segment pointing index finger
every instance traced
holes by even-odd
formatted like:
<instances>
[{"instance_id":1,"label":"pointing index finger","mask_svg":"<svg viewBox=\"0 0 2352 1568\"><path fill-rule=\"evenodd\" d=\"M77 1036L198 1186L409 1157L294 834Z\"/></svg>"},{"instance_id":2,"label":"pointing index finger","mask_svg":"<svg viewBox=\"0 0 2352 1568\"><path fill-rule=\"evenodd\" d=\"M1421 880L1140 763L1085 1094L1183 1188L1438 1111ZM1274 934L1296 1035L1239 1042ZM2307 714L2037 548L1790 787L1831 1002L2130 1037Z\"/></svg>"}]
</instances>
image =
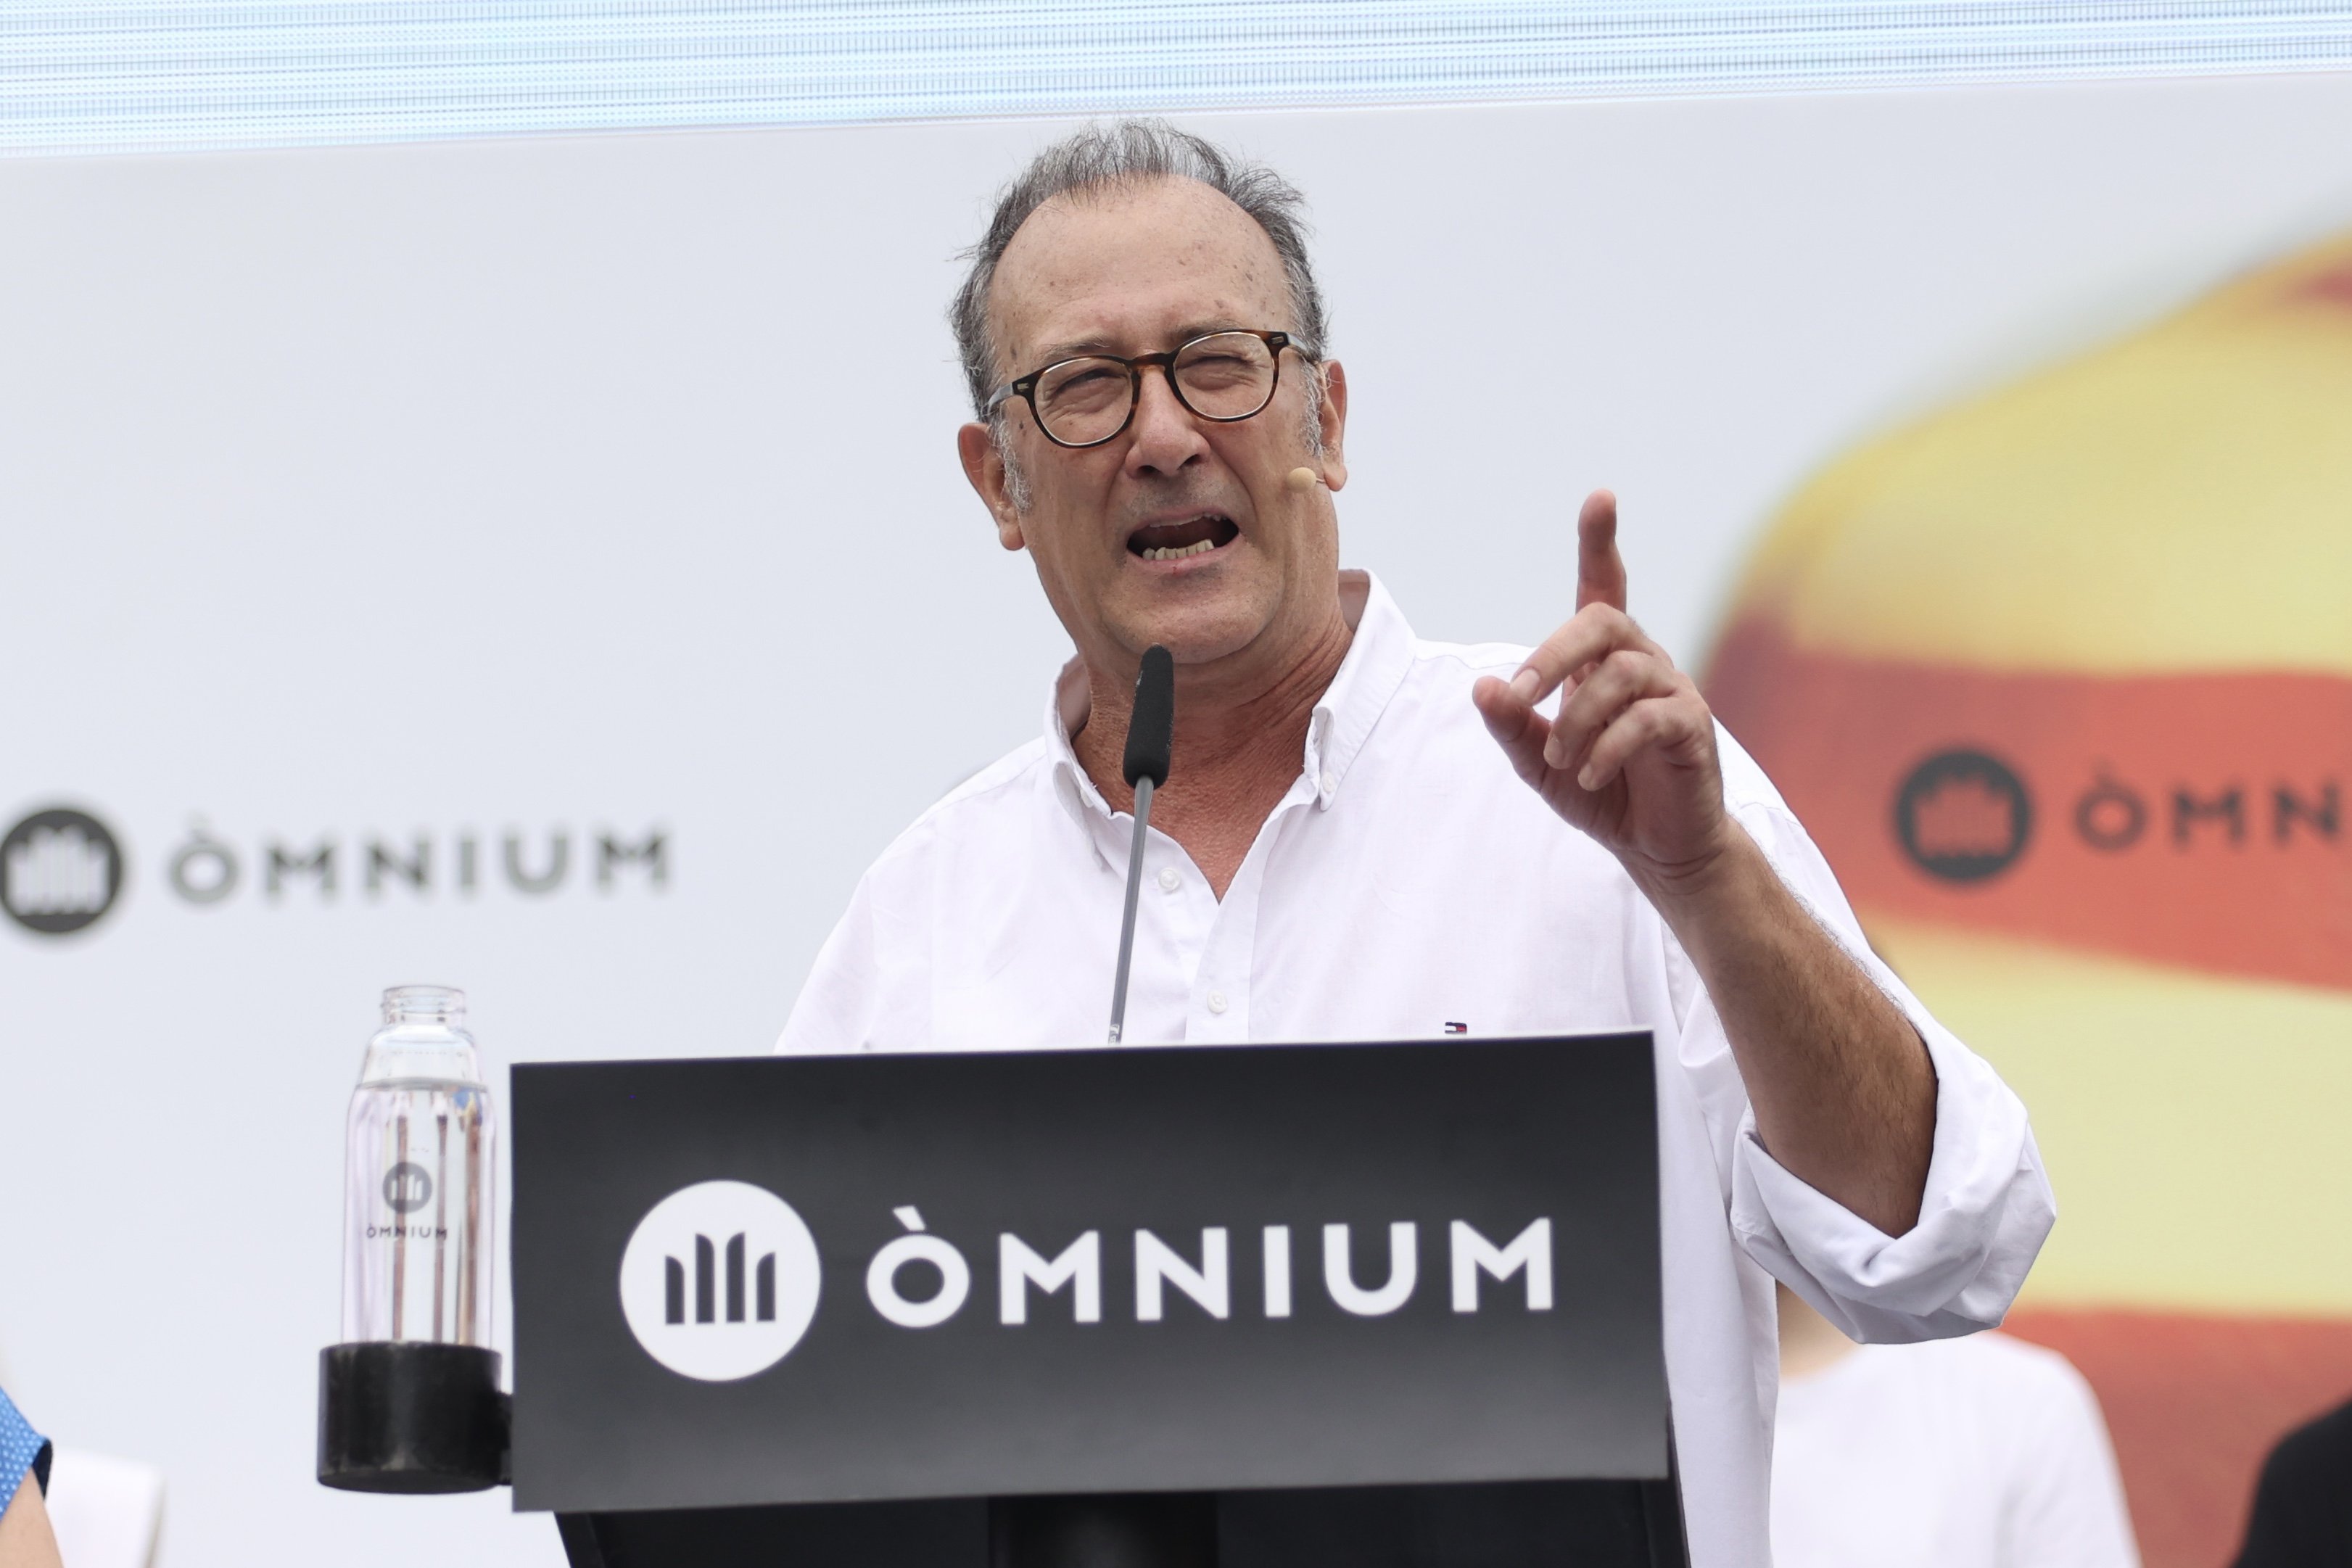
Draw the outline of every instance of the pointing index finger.
<instances>
[{"instance_id":1,"label":"pointing index finger","mask_svg":"<svg viewBox=\"0 0 2352 1568\"><path fill-rule=\"evenodd\" d=\"M1597 601L1622 612L1628 605L1626 572L1616 544L1617 504L1613 493L1603 488L1591 492L1583 504L1579 518L1579 579L1576 604L1580 611Z\"/></svg>"}]
</instances>

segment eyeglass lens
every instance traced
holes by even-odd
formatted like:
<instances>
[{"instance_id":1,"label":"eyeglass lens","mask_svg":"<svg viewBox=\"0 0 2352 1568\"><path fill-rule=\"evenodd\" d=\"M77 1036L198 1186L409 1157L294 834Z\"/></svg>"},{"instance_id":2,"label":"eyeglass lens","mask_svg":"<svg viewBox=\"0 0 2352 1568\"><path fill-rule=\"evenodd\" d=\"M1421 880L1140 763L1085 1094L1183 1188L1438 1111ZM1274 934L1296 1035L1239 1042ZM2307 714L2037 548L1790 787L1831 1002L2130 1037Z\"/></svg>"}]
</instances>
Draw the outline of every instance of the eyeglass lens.
<instances>
[{"instance_id":1,"label":"eyeglass lens","mask_svg":"<svg viewBox=\"0 0 2352 1568\"><path fill-rule=\"evenodd\" d=\"M1177 353L1170 376L1179 398L1198 416L1217 420L1244 419L1262 410L1270 400L1276 381L1276 358L1263 340L1246 332L1215 333L1184 344ZM1051 437L1070 445L1086 445L1109 438L1128 421L1137 381L1124 361L1109 358L1080 358L1056 363L1040 374L1034 394L1038 419Z\"/></svg>"}]
</instances>

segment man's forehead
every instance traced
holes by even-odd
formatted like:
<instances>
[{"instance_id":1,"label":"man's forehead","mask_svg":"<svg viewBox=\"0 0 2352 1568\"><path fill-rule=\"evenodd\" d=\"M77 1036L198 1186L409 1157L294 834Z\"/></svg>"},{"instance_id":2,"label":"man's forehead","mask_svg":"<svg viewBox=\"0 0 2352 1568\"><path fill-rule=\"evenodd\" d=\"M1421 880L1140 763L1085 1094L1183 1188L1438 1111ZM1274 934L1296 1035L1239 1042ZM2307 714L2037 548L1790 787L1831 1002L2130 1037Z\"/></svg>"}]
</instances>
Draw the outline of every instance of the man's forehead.
<instances>
[{"instance_id":1,"label":"man's forehead","mask_svg":"<svg viewBox=\"0 0 2352 1568\"><path fill-rule=\"evenodd\" d=\"M1263 228L1232 200L1205 184L1182 178L1066 192L1043 204L1019 228L997 267L990 292L992 323L1002 348L1017 357L1040 348L1091 343L1098 338L1193 326L1287 326L1287 283L1279 255Z\"/></svg>"}]
</instances>

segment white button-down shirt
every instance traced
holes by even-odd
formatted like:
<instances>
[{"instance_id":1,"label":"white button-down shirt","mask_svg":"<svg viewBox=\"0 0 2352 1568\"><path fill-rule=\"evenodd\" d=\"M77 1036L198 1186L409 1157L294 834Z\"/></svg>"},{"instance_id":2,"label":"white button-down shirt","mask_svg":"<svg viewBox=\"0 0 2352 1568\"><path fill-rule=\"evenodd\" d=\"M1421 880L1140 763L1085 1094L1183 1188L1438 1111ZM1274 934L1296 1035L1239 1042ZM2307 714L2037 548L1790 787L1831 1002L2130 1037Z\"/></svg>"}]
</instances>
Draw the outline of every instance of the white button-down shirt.
<instances>
[{"instance_id":1,"label":"white button-down shirt","mask_svg":"<svg viewBox=\"0 0 2352 1568\"><path fill-rule=\"evenodd\" d=\"M1901 1342L1962 1333L2000 1321L2055 1216L2023 1107L1990 1068L1935 1021L1870 950L1826 863L1753 760L1719 731L1727 805L1805 903L1908 1014L1927 1042L1939 1081L1934 1150L1919 1224L1892 1238L1783 1170L1762 1147L1727 1034L1690 959L1612 855L1560 819L1514 774L1469 700L1479 676L1511 676L1526 648L1422 642L1379 584L1348 574L1356 634L1338 675L1312 713L1300 774L1264 824L1222 901L1179 843L1155 831L1149 837L1124 1037L1137 1043L1403 1038L1649 1029L1656 1039L1664 1350L1694 1568L1765 1568L1777 1355L1773 1276L1858 1338ZM1111 811L1076 759L1068 737L1086 715L1086 679L1074 664L1049 700L1045 733L958 787L902 834L865 876L793 1010L778 1048L799 1054L1083 1046L1105 1037L1132 821Z\"/></svg>"}]
</instances>

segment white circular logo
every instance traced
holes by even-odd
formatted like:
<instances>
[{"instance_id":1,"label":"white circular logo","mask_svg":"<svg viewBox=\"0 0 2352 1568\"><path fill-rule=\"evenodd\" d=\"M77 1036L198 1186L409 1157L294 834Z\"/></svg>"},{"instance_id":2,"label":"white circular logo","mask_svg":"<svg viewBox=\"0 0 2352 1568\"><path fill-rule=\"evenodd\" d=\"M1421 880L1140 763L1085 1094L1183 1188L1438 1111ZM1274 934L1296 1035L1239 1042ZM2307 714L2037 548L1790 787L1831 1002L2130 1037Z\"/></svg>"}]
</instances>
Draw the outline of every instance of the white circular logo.
<instances>
[{"instance_id":1,"label":"white circular logo","mask_svg":"<svg viewBox=\"0 0 2352 1568\"><path fill-rule=\"evenodd\" d=\"M703 1381L739 1381L772 1367L793 1349L812 1321L820 1293L821 1273L817 1247L806 1225L789 1205L761 1187L736 1181L711 1181L686 1187L664 1199L641 1220L624 1252L619 1282L624 1315L639 1343L655 1360L674 1372Z\"/></svg>"}]
</instances>

